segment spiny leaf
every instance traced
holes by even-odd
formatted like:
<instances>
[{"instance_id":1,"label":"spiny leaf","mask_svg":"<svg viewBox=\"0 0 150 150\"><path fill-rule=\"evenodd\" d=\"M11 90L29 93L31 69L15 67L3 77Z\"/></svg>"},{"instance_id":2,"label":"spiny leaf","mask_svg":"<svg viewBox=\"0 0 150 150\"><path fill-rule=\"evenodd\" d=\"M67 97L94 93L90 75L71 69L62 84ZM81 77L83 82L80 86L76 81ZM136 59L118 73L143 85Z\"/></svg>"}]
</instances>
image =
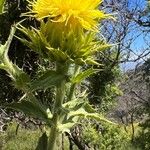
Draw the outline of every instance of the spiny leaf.
<instances>
[{"instance_id":1,"label":"spiny leaf","mask_svg":"<svg viewBox=\"0 0 150 150\"><path fill-rule=\"evenodd\" d=\"M89 69L87 69L87 70L80 73L76 76L72 78L74 79L70 80L73 82L71 83L79 83L86 78L95 73L99 71L99 70L91 68Z\"/></svg>"},{"instance_id":2,"label":"spiny leaf","mask_svg":"<svg viewBox=\"0 0 150 150\"><path fill-rule=\"evenodd\" d=\"M101 114L95 113L88 113L87 110L86 112L84 108L81 108L76 111L70 111L68 115L68 118L72 117L71 118L76 116L80 116L90 118L92 118L98 121L102 121L107 122L111 124L116 124L112 122L107 119L103 116L99 115Z\"/></svg>"},{"instance_id":3,"label":"spiny leaf","mask_svg":"<svg viewBox=\"0 0 150 150\"><path fill-rule=\"evenodd\" d=\"M0 0L0 14L4 12L3 11L5 0Z\"/></svg>"},{"instance_id":4,"label":"spiny leaf","mask_svg":"<svg viewBox=\"0 0 150 150\"><path fill-rule=\"evenodd\" d=\"M75 62L74 60L75 64L80 65L81 65L81 66L86 64L84 60L81 58L77 58L76 60L75 58Z\"/></svg>"},{"instance_id":5,"label":"spiny leaf","mask_svg":"<svg viewBox=\"0 0 150 150\"><path fill-rule=\"evenodd\" d=\"M19 24L20 25L16 28L25 34L28 38L29 40L24 39L17 37L18 39L34 51L44 57L47 58L47 53L46 55L47 50L46 47L49 46L49 45L46 40L46 37L38 30L32 27L31 29L28 29Z\"/></svg>"},{"instance_id":6,"label":"spiny leaf","mask_svg":"<svg viewBox=\"0 0 150 150\"><path fill-rule=\"evenodd\" d=\"M6 47L5 46L5 45L0 44L0 61L3 61L4 52Z\"/></svg>"},{"instance_id":7,"label":"spiny leaf","mask_svg":"<svg viewBox=\"0 0 150 150\"><path fill-rule=\"evenodd\" d=\"M90 105L87 101L82 108L84 108L85 111L89 113L95 113L95 109L91 106L93 105Z\"/></svg>"},{"instance_id":8,"label":"spiny leaf","mask_svg":"<svg viewBox=\"0 0 150 150\"><path fill-rule=\"evenodd\" d=\"M55 71L51 70L47 71L40 77L40 78L36 80L31 83L31 90L44 89L46 89L53 86L57 86L60 82L61 80L65 78L64 75L61 74Z\"/></svg>"},{"instance_id":9,"label":"spiny leaf","mask_svg":"<svg viewBox=\"0 0 150 150\"><path fill-rule=\"evenodd\" d=\"M43 121L47 121L48 117L48 116L45 109L41 107L40 107L36 104L32 103L31 101L23 100L22 101L17 103L13 103L5 105L7 108L11 108L16 110L21 111L26 114L30 116L34 116L33 117L42 119Z\"/></svg>"},{"instance_id":10,"label":"spiny leaf","mask_svg":"<svg viewBox=\"0 0 150 150\"><path fill-rule=\"evenodd\" d=\"M9 57L7 56L10 45L16 30L16 28L14 27L12 27L10 33L9 37L8 38L8 39L4 45L1 45L0 43L0 58L3 59L6 57Z\"/></svg>"},{"instance_id":11,"label":"spiny leaf","mask_svg":"<svg viewBox=\"0 0 150 150\"><path fill-rule=\"evenodd\" d=\"M111 48L117 44L103 44L105 45L100 45L97 49L97 51L103 51Z\"/></svg>"},{"instance_id":12,"label":"spiny leaf","mask_svg":"<svg viewBox=\"0 0 150 150\"><path fill-rule=\"evenodd\" d=\"M46 48L50 51L47 52L49 53L53 56L50 57L53 57L55 61L64 62L68 60L69 58L69 56L64 52L58 49L54 49L49 47Z\"/></svg>"},{"instance_id":13,"label":"spiny leaf","mask_svg":"<svg viewBox=\"0 0 150 150\"><path fill-rule=\"evenodd\" d=\"M84 108L85 111L89 113L94 113L95 111L95 109L91 106L93 105L91 105L87 102L83 101L85 100L79 99L74 99L76 100L72 100L68 102L67 102L62 105L64 109L65 107L66 111L68 108L69 111L68 112L72 110L75 111L79 109L80 108Z\"/></svg>"},{"instance_id":14,"label":"spiny leaf","mask_svg":"<svg viewBox=\"0 0 150 150\"><path fill-rule=\"evenodd\" d=\"M91 65L96 65L98 66L103 65L97 62L92 58L88 58L85 60L86 64Z\"/></svg>"},{"instance_id":15,"label":"spiny leaf","mask_svg":"<svg viewBox=\"0 0 150 150\"><path fill-rule=\"evenodd\" d=\"M72 100L63 104L62 106L65 108L71 109L75 108L75 106L79 105L84 103L84 101L79 99L74 99L76 100Z\"/></svg>"}]
</instances>

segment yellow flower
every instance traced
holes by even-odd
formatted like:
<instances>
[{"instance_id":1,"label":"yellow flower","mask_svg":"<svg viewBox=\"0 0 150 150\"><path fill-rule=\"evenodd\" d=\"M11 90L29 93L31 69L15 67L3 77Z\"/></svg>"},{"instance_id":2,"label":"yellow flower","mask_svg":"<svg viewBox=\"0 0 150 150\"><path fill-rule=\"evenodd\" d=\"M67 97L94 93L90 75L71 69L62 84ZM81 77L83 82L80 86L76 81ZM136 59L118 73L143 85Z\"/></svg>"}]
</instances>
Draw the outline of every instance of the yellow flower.
<instances>
[{"instance_id":1,"label":"yellow flower","mask_svg":"<svg viewBox=\"0 0 150 150\"><path fill-rule=\"evenodd\" d=\"M64 23L65 26L68 26L72 28L72 27L79 26L87 30L95 30L97 29L97 25L98 19L102 19L106 18L111 15L105 14L104 13L98 9L98 7L102 2L102 0L34 0L31 4L32 10L31 8L31 13L32 13L36 14L33 16L40 20L47 17L51 19L52 22L59 22Z\"/></svg>"}]
</instances>

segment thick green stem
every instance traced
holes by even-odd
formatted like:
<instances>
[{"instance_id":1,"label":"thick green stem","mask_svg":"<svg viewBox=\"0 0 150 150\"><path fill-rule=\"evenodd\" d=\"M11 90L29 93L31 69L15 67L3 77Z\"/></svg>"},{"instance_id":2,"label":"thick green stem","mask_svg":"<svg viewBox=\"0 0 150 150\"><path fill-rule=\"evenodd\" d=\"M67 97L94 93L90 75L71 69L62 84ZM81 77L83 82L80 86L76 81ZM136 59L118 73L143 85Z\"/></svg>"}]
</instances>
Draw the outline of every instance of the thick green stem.
<instances>
[{"instance_id":1,"label":"thick green stem","mask_svg":"<svg viewBox=\"0 0 150 150\"><path fill-rule=\"evenodd\" d=\"M74 95L74 89L75 91L76 84L72 84L70 88L70 91L68 97L68 101L72 100L72 99Z\"/></svg>"},{"instance_id":2,"label":"thick green stem","mask_svg":"<svg viewBox=\"0 0 150 150\"><path fill-rule=\"evenodd\" d=\"M55 145L56 147L56 138L57 138L59 134L58 131L58 127L57 127L59 119L59 115L61 110L62 105L65 95L65 85L66 81L65 79L61 81L59 85L58 87L57 85L56 94L56 100L54 105L53 114L53 125L52 125L49 137L48 148L48 150L56 150ZM64 66L62 67L58 65L57 67L57 71L58 71L63 74L65 75L66 74L68 70Z\"/></svg>"}]
</instances>

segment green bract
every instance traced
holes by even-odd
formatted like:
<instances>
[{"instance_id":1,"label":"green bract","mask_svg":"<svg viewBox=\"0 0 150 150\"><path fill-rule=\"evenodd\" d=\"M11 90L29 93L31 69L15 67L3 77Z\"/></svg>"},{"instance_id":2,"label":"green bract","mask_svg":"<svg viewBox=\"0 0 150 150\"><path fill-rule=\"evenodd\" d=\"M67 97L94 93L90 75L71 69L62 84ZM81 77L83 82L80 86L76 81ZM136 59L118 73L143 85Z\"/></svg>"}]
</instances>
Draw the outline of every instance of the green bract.
<instances>
[{"instance_id":1,"label":"green bract","mask_svg":"<svg viewBox=\"0 0 150 150\"><path fill-rule=\"evenodd\" d=\"M39 29L36 29L32 27L30 28L26 28L21 25L17 28L25 34L27 38L23 39L19 38L21 41L42 57L46 58L53 62L64 62L68 61L79 65L90 64L94 64L98 65L98 64L94 59L94 54L98 51L102 51L102 50L110 47L112 45L105 44L96 40L96 33L90 32L92 31L85 32L81 29L73 30L68 30L68 28L63 26L63 24L59 23L57 24L50 21L46 22L42 21L41 20Z\"/></svg>"}]
</instances>

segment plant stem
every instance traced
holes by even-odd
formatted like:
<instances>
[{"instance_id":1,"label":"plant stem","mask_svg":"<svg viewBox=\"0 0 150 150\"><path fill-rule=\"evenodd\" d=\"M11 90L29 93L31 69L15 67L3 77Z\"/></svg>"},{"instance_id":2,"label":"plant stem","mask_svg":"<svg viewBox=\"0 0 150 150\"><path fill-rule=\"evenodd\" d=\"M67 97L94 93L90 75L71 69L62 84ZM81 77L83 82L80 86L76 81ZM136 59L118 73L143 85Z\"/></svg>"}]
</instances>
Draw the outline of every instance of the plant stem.
<instances>
[{"instance_id":1,"label":"plant stem","mask_svg":"<svg viewBox=\"0 0 150 150\"><path fill-rule=\"evenodd\" d=\"M57 87L56 92L56 100L54 106L53 112L53 116L52 121L53 119L53 125L52 125L49 137L48 148L48 150L56 150L55 145L56 147L56 137L57 139L59 132L58 134L58 129L57 125L59 120L59 116L61 109L62 105L65 95L65 85L66 81L64 78L64 81L63 79ZM57 71L61 72L60 73L65 75L67 72L68 70L65 66L65 69L63 65L63 67L57 64Z\"/></svg>"},{"instance_id":2,"label":"plant stem","mask_svg":"<svg viewBox=\"0 0 150 150\"><path fill-rule=\"evenodd\" d=\"M71 85L68 97L68 101L71 101L74 95L74 91L76 86L76 83L75 83ZM80 67L77 65L76 64L74 71L74 76L75 76L79 73Z\"/></svg>"},{"instance_id":3,"label":"plant stem","mask_svg":"<svg viewBox=\"0 0 150 150\"><path fill-rule=\"evenodd\" d=\"M72 99L74 95L74 89L75 91L76 84L72 84L70 88L70 91L68 97L68 101L72 100Z\"/></svg>"}]
</instances>

